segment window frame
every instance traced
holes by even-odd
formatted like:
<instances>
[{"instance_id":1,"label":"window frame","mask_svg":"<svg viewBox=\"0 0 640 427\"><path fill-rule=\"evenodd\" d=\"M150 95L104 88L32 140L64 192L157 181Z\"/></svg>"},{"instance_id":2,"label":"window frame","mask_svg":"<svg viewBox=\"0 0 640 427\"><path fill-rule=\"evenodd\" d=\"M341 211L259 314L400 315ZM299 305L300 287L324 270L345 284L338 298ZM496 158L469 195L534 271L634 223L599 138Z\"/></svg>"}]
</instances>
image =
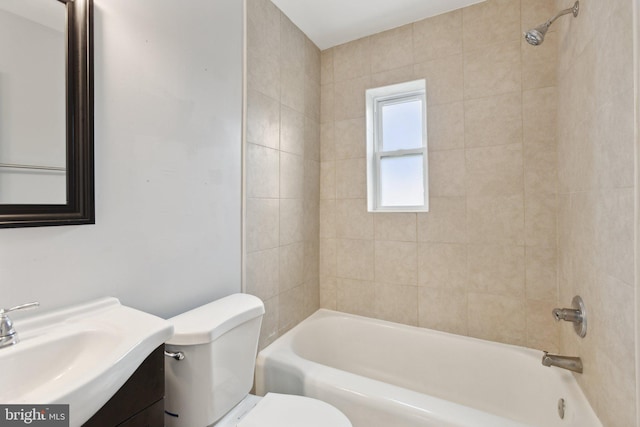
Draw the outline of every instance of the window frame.
<instances>
[{"instance_id":1,"label":"window frame","mask_svg":"<svg viewBox=\"0 0 640 427\"><path fill-rule=\"evenodd\" d=\"M367 157L367 203L369 212L427 212L429 208L428 173L427 105L426 98L426 79L421 79L408 82L370 89L366 90L366 127ZM413 155L422 155L423 165L423 177L424 203L419 205L385 206L381 205L381 177L380 168L382 158L398 158ZM421 100L422 108L422 147L415 148L384 151L382 138L383 130L382 110L384 106L413 101Z\"/></svg>"}]
</instances>

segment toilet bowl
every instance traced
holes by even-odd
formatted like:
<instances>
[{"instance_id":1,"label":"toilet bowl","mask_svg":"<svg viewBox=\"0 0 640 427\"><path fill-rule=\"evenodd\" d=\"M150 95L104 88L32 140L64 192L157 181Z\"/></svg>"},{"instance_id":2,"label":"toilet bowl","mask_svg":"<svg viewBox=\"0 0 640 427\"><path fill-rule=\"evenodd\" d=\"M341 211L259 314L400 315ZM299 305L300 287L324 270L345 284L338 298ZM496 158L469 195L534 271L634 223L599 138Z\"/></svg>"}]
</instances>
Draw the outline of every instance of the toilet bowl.
<instances>
[{"instance_id":1,"label":"toilet bowl","mask_svg":"<svg viewBox=\"0 0 640 427\"><path fill-rule=\"evenodd\" d=\"M237 412L232 411L213 426L218 427L351 427L351 424L345 415L334 407L320 400L301 396L270 393L262 398L251 394L235 408L243 408ZM247 406L243 405L246 401Z\"/></svg>"},{"instance_id":2,"label":"toilet bowl","mask_svg":"<svg viewBox=\"0 0 640 427\"><path fill-rule=\"evenodd\" d=\"M165 427L352 427L347 417L334 407L320 400L299 396L270 393L263 397L251 395L261 320L264 314L264 304L256 297L245 294L234 294L194 309L169 319L174 327L174 336L164 344L166 353L175 357L165 357Z\"/></svg>"}]
</instances>

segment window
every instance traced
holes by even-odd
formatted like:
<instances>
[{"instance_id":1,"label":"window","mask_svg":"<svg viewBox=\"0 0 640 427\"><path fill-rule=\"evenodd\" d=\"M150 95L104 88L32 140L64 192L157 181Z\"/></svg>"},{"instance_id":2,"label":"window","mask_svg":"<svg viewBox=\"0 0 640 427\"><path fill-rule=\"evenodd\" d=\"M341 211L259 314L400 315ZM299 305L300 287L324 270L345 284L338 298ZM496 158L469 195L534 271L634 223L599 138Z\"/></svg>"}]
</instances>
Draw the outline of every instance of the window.
<instances>
[{"instance_id":1,"label":"window","mask_svg":"<svg viewBox=\"0 0 640 427\"><path fill-rule=\"evenodd\" d=\"M399 212L419 212L428 211L428 173L426 107L426 84L425 79L366 90L367 154L367 173L368 211Z\"/></svg>"}]
</instances>

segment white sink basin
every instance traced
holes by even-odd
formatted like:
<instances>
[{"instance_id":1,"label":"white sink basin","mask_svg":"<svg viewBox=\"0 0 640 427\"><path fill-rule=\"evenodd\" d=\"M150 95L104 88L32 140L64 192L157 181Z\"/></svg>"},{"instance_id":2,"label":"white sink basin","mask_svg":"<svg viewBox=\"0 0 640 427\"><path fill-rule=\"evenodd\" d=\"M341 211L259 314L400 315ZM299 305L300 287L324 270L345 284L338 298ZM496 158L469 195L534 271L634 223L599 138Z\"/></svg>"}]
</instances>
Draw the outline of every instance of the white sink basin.
<instances>
[{"instance_id":1,"label":"white sink basin","mask_svg":"<svg viewBox=\"0 0 640 427\"><path fill-rule=\"evenodd\" d=\"M86 421L111 398L152 351L171 337L173 333L173 327L167 320L124 306L116 298L105 298L49 313L13 321L20 340L18 344L0 349L0 401L4 404L70 404L70 426L79 426Z\"/></svg>"}]
</instances>

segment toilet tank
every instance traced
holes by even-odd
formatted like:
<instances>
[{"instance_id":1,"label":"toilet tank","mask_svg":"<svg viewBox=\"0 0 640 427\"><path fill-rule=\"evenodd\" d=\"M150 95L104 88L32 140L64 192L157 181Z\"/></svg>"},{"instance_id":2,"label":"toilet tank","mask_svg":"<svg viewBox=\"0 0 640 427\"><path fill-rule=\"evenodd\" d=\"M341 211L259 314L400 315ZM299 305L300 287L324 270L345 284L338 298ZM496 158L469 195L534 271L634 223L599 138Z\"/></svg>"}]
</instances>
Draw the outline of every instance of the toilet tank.
<instances>
[{"instance_id":1,"label":"toilet tank","mask_svg":"<svg viewBox=\"0 0 640 427\"><path fill-rule=\"evenodd\" d=\"M169 319L174 327L174 336L165 343L165 349L170 352L180 352L184 354L183 361L165 357L165 427L202 427L209 426L220 419L246 396L252 388L259 335L264 306L261 300L255 296L244 294L234 294L199 307Z\"/></svg>"}]
</instances>

